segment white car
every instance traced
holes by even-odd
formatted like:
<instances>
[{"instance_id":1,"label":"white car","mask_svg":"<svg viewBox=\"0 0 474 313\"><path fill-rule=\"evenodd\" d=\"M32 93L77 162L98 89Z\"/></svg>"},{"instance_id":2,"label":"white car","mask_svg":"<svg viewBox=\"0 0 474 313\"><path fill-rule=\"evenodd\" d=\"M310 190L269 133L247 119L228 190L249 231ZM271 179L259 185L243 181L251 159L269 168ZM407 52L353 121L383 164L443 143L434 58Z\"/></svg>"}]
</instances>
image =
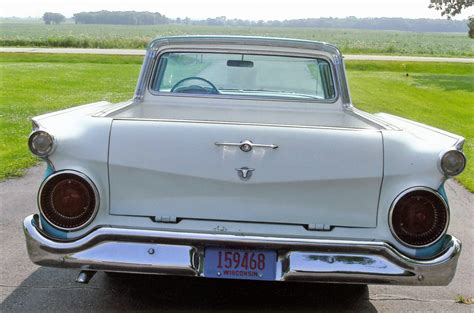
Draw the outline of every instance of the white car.
<instances>
[{"instance_id":1,"label":"white car","mask_svg":"<svg viewBox=\"0 0 474 313\"><path fill-rule=\"evenodd\" d=\"M403 285L447 285L453 278L461 248L460 240L447 234L450 213L443 186L447 179L462 172L466 162L462 149L464 139L454 134L388 114L369 114L354 108L351 102L341 52L330 44L309 41L254 37L187 36L156 39L149 44L133 99L123 103L98 102L35 117L29 143L32 153L44 159L49 166L38 193L39 213L25 218L24 227L29 255L34 263L46 266L81 269L76 281L86 283L96 271L165 274L226 279L398 284Z\"/></svg>"}]
</instances>

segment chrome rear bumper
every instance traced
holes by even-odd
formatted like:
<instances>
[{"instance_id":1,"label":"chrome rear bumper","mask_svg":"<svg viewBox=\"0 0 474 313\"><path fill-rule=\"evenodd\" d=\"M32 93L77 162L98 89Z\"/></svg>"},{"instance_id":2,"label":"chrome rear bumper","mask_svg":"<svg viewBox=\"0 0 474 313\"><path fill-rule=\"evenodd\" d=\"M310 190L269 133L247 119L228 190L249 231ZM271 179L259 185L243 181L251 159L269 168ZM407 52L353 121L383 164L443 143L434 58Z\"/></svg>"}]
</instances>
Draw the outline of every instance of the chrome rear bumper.
<instances>
[{"instance_id":1,"label":"chrome rear bumper","mask_svg":"<svg viewBox=\"0 0 474 313\"><path fill-rule=\"evenodd\" d=\"M33 262L39 265L87 270L99 270L138 273L166 274L203 277L204 247L221 246L243 248L273 249L278 251L277 271L276 280L351 283L373 283L403 285L448 285L454 276L462 242L453 237L446 241L442 251L437 257L429 260L417 260L404 256L387 243L367 241L351 241L287 238L175 232L104 227L95 230L86 236L74 241L56 241L49 238L37 227L37 216L31 215L24 220L24 229L29 256Z\"/></svg>"}]
</instances>

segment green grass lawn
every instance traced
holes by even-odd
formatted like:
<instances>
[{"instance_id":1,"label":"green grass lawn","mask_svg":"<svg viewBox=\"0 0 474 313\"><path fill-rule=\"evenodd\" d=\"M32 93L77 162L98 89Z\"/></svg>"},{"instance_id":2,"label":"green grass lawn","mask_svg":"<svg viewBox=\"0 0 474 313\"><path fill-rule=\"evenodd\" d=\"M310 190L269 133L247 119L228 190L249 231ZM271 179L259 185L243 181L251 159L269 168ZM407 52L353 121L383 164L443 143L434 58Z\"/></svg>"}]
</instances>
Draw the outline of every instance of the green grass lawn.
<instances>
[{"instance_id":1,"label":"green grass lawn","mask_svg":"<svg viewBox=\"0 0 474 313\"><path fill-rule=\"evenodd\" d=\"M97 25L71 24L49 25L29 23L2 23L0 29L0 46L51 47L108 48L144 48L150 40L159 36L186 35L239 35L262 36L296 38L328 42L336 45L345 53L413 55L474 57L474 41L468 38L467 33L441 33L419 32L385 31L346 29L340 29L297 27L245 27L185 25Z\"/></svg>"},{"instance_id":2,"label":"green grass lawn","mask_svg":"<svg viewBox=\"0 0 474 313\"><path fill-rule=\"evenodd\" d=\"M113 102L130 98L136 84L142 58L135 57L86 56L44 55L0 54L0 179L21 175L26 168L36 163L36 159L31 156L26 144L31 128L30 118L40 114L103 99Z\"/></svg>"},{"instance_id":3,"label":"green grass lawn","mask_svg":"<svg viewBox=\"0 0 474 313\"><path fill-rule=\"evenodd\" d=\"M474 157L474 64L456 64L396 62L372 62L352 61L347 63L348 76L353 102L357 107L370 113L383 112L390 113L404 117L461 135L466 138L464 151L468 159L468 165L464 173L459 176L458 180L471 191L474 191L474 168L471 164Z\"/></svg>"},{"instance_id":4,"label":"green grass lawn","mask_svg":"<svg viewBox=\"0 0 474 313\"><path fill-rule=\"evenodd\" d=\"M0 179L22 175L24 169L38 162L29 153L26 142L31 129L30 118L36 115L80 104L101 100L118 101L131 98L143 57L115 56L76 55L0 54L0 87L2 91L0 95ZM474 138L473 108L474 90L474 65L462 64L379 62L352 61L347 63L348 74L354 104L361 109L371 112L386 112L402 116L456 133L466 137L465 152L470 161L474 156L474 146L472 142ZM474 191L474 166L469 165L464 173L458 179L470 190Z\"/></svg>"}]
</instances>

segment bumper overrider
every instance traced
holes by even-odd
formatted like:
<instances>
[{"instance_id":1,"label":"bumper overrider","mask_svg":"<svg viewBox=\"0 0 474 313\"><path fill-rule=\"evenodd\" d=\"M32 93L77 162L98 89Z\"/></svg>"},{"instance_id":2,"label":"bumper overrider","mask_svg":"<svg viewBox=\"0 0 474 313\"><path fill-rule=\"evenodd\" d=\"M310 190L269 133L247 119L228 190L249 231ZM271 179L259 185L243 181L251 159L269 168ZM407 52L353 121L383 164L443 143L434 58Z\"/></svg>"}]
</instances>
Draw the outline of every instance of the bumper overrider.
<instances>
[{"instance_id":1,"label":"bumper overrider","mask_svg":"<svg viewBox=\"0 0 474 313\"><path fill-rule=\"evenodd\" d=\"M71 241L60 241L51 239L38 228L38 215L30 215L24 221L24 229L29 256L33 262L39 265L64 268L75 268L87 271L111 271L135 273L165 274L204 277L205 247L226 247L252 249L270 249L278 252L276 276L274 280L350 283L372 283L402 285L447 285L453 279L461 249L461 242L451 235L446 239L441 253L429 260L418 260L403 255L390 245L383 242L311 239L195 233L104 227L98 228L82 238Z\"/></svg>"}]
</instances>

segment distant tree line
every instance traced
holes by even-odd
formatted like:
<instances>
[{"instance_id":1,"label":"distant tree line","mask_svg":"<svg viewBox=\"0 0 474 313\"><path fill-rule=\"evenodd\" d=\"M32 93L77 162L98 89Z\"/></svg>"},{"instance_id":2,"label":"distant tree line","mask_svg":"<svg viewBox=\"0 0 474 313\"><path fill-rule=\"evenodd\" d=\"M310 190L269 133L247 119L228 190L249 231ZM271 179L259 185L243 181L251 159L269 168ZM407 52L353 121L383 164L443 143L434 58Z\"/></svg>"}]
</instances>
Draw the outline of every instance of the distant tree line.
<instances>
[{"instance_id":1,"label":"distant tree line","mask_svg":"<svg viewBox=\"0 0 474 313\"><path fill-rule=\"evenodd\" d=\"M76 24L112 24L135 25L147 25L166 24L170 21L165 16L157 12L147 12L125 11L100 11L96 12L82 12L74 14L73 17Z\"/></svg>"},{"instance_id":2,"label":"distant tree line","mask_svg":"<svg viewBox=\"0 0 474 313\"><path fill-rule=\"evenodd\" d=\"M220 26L233 26L282 27L336 28L347 29L391 30L400 31L427 32L465 32L469 29L468 25L472 27L472 22L453 20L421 19L391 18L358 18L354 17L338 18L310 18L302 19L259 21L239 19L229 19L224 16L199 20L193 20L187 17L183 18L169 19L164 15L157 12L113 11L99 11L97 12L82 12L74 14L73 18L76 24L111 24L134 25L152 25L173 23L174 24ZM57 13L46 12L43 17L46 24L57 24L65 20L63 15ZM471 0L458 0L461 1L473 1Z\"/></svg>"},{"instance_id":3,"label":"distant tree line","mask_svg":"<svg viewBox=\"0 0 474 313\"><path fill-rule=\"evenodd\" d=\"M256 21L237 19L228 19L225 16L210 18L204 20L177 19L170 22L181 24L221 26L257 26L280 27L299 27L322 28L360 29L379 30L413 31L418 32L466 32L468 28L466 21L427 19L386 18L358 18L354 17L340 18L313 18L285 20Z\"/></svg>"},{"instance_id":4,"label":"distant tree line","mask_svg":"<svg viewBox=\"0 0 474 313\"><path fill-rule=\"evenodd\" d=\"M59 13L45 12L47 13L44 13L42 18L45 23L46 24L50 25L51 24L60 24L60 23L65 21L65 16Z\"/></svg>"}]
</instances>

